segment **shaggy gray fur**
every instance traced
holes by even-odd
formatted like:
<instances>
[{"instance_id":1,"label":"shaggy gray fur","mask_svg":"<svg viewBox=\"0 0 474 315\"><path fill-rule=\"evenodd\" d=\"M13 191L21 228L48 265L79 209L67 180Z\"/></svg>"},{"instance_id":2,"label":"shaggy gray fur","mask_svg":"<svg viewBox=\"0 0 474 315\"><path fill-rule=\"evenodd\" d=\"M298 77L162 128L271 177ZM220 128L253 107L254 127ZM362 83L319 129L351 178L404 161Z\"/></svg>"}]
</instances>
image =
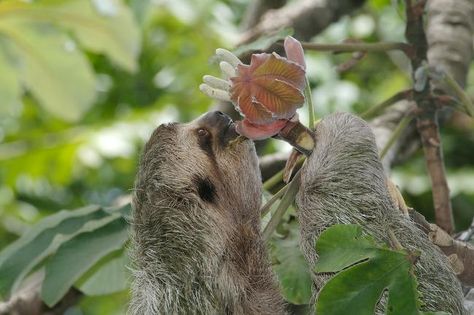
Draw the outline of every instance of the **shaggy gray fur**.
<instances>
[{"instance_id":1,"label":"shaggy gray fur","mask_svg":"<svg viewBox=\"0 0 474 315\"><path fill-rule=\"evenodd\" d=\"M462 297L461 288L446 258L415 225L409 218L404 217L391 201L386 185L386 177L379 158L373 134L366 122L348 113L337 113L324 118L317 126L315 133L316 147L303 169L301 189L297 197L302 238L301 248L310 266L314 266L318 258L314 246L316 238L328 227L338 223L347 224L351 223L360 224L365 232L373 236L378 240L388 243L387 228L392 230L405 249L412 250L421 250L421 256L415 267L415 271L424 303L423 310L438 311L446 311L456 315L465 313L462 307ZM313 300L330 276L313 274L314 290Z\"/></svg>"},{"instance_id":2,"label":"shaggy gray fur","mask_svg":"<svg viewBox=\"0 0 474 315\"><path fill-rule=\"evenodd\" d=\"M213 136L206 151L201 148L195 131L202 126L202 119L187 124L173 124L160 126L153 134L147 144L142 157L137 176L133 204L133 243L134 278L132 288L132 299L129 310L130 314L206 314L263 314L273 315L284 314L284 303L273 275L260 230L260 219L261 181L257 158L253 143L248 140L235 142L224 146L217 141L220 130L210 126L206 126ZM203 187L197 187L202 182L207 184Z\"/></svg>"}]
</instances>

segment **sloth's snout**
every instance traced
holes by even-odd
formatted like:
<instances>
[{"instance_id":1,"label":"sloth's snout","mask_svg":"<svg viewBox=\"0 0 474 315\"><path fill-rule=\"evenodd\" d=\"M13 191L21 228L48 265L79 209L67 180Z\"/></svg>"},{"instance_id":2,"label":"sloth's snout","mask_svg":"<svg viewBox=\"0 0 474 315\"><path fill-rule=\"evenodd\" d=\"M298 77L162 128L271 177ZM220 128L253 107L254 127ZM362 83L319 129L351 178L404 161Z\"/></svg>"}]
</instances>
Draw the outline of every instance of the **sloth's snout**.
<instances>
[{"instance_id":1,"label":"sloth's snout","mask_svg":"<svg viewBox=\"0 0 474 315\"><path fill-rule=\"evenodd\" d=\"M239 136L235 130L235 125L230 117L226 114L220 111L213 111L203 115L198 119L198 123L202 126L206 127L214 133L219 141L220 145L226 146L228 143Z\"/></svg>"},{"instance_id":2,"label":"sloth's snout","mask_svg":"<svg viewBox=\"0 0 474 315\"><path fill-rule=\"evenodd\" d=\"M201 123L209 127L213 127L218 129L219 130L220 130L227 127L228 126L232 123L232 119L226 114L220 111L215 111L207 113L200 118Z\"/></svg>"}]
</instances>

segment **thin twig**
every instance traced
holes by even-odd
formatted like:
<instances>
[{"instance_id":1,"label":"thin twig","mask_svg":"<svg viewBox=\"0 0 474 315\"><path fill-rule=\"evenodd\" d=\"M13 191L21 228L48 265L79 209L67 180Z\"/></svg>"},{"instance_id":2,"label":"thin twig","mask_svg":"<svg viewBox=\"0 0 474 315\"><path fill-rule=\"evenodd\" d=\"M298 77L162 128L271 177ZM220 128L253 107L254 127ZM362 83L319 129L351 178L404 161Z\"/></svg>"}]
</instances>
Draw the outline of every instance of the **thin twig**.
<instances>
[{"instance_id":1,"label":"thin twig","mask_svg":"<svg viewBox=\"0 0 474 315\"><path fill-rule=\"evenodd\" d=\"M412 54L412 46L406 43L400 42L389 42L367 43L352 43L330 44L325 44L306 42L301 43L305 50L325 51L338 52L355 52L359 51L370 52L383 52L393 50L400 50L406 54L409 58Z\"/></svg>"},{"instance_id":2,"label":"thin twig","mask_svg":"<svg viewBox=\"0 0 474 315\"><path fill-rule=\"evenodd\" d=\"M413 90L411 89L407 89L409 90L404 90L397 93L392 96L388 99L383 102L376 105L370 108L366 111L361 114L360 117L364 119L370 119L377 116L383 111L390 106L399 101L407 99L411 99L412 94Z\"/></svg>"},{"instance_id":3,"label":"thin twig","mask_svg":"<svg viewBox=\"0 0 474 315\"><path fill-rule=\"evenodd\" d=\"M462 106L465 113L472 117L474 116L474 106L469 97L457 82L449 74L442 70L436 69L432 67L428 67L428 73L433 80L443 83L446 86L451 89L451 90L457 98Z\"/></svg>"},{"instance_id":4,"label":"thin twig","mask_svg":"<svg viewBox=\"0 0 474 315\"><path fill-rule=\"evenodd\" d=\"M380 153L380 159L383 159L389 150L396 141L401 135L402 133L413 119L413 116L409 115L407 115L402 118L397 126L390 136L390 138L382 149Z\"/></svg>"},{"instance_id":5,"label":"thin twig","mask_svg":"<svg viewBox=\"0 0 474 315\"><path fill-rule=\"evenodd\" d=\"M295 175L292 181L288 185L288 187L281 201L270 220L266 226L263 231L263 237L266 242L270 241L271 236L289 207L293 202L298 191L300 186L301 170L299 170Z\"/></svg>"},{"instance_id":6,"label":"thin twig","mask_svg":"<svg viewBox=\"0 0 474 315\"><path fill-rule=\"evenodd\" d=\"M347 71L351 69L357 65L367 54L367 52L363 51L356 51L358 52L353 52L352 57L348 60L337 66L336 70L338 73L342 73Z\"/></svg>"},{"instance_id":7,"label":"thin twig","mask_svg":"<svg viewBox=\"0 0 474 315\"><path fill-rule=\"evenodd\" d=\"M290 180L293 173L293 171L296 166L299 159L302 155L303 154L294 148L293 148L287 160L284 168L283 177L283 181L286 185Z\"/></svg>"}]
</instances>

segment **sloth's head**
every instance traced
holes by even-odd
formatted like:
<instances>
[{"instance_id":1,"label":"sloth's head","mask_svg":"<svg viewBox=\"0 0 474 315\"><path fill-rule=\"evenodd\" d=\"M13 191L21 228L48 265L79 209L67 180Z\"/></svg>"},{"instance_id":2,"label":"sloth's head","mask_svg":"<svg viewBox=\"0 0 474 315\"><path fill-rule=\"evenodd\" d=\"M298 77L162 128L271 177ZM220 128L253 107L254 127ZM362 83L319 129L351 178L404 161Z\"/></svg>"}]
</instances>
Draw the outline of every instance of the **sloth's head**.
<instances>
[{"instance_id":1,"label":"sloth's head","mask_svg":"<svg viewBox=\"0 0 474 315\"><path fill-rule=\"evenodd\" d=\"M178 256L177 260L200 256L199 251L213 250L218 254L225 246L228 237L233 237L232 229L235 225L244 221L253 221L258 224L258 209L260 205L261 183L258 161L253 143L249 140L239 137L235 130L234 124L228 116L217 111L208 113L189 123L174 123L161 125L154 132L144 149L135 185L134 206L133 218L135 238L142 250L160 251L165 257Z\"/></svg>"}]
</instances>

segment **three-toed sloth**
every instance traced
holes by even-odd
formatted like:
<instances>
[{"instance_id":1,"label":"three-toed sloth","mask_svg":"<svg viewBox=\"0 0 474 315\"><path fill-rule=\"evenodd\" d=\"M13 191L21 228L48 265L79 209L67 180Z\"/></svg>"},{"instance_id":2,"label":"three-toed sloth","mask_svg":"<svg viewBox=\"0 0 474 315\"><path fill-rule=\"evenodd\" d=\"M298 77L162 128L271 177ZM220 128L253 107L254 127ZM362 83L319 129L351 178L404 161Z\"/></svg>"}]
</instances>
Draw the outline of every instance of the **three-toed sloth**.
<instances>
[{"instance_id":1,"label":"three-toed sloth","mask_svg":"<svg viewBox=\"0 0 474 315\"><path fill-rule=\"evenodd\" d=\"M162 125L155 130L145 147L138 170L133 201L132 240L132 252L134 275L130 308L131 314L267 314L271 315L286 314L286 307L271 266L261 234L260 210L262 187L257 156L252 141L238 137L231 119L220 112L211 112L187 124L174 123ZM445 257L410 220L396 210L387 190L373 135L366 123L351 114L334 114L323 119L318 125L315 132L317 143L302 172L302 184L297 200L302 239L301 248L311 267L318 259L313 243L324 229L335 223L356 223L380 241L389 242L385 230L390 227L405 248L422 252L415 268L425 310L440 310L463 315L461 289ZM329 276L313 274L314 298Z\"/></svg>"}]
</instances>

